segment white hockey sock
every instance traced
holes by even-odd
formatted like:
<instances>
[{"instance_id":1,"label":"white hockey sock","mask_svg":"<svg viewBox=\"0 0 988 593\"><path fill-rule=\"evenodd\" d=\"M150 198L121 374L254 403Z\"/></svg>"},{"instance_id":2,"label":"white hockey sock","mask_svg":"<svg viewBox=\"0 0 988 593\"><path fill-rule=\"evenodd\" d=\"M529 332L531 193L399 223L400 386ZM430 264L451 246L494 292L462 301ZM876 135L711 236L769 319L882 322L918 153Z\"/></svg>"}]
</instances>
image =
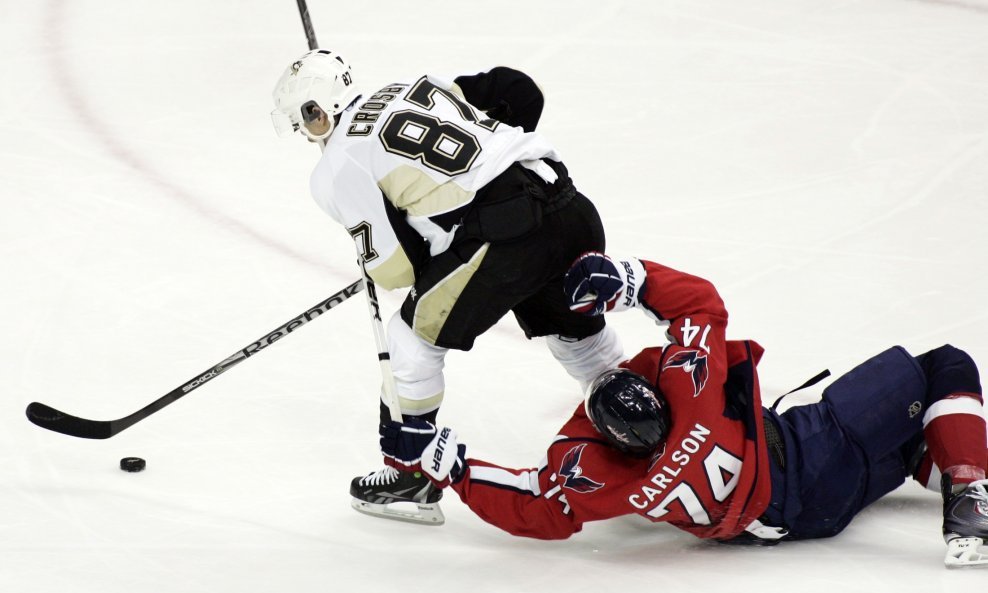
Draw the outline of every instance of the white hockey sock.
<instances>
[{"instance_id":1,"label":"white hockey sock","mask_svg":"<svg viewBox=\"0 0 988 593\"><path fill-rule=\"evenodd\" d=\"M599 332L584 339L573 341L555 335L547 337L547 345L551 353L570 375L579 382L582 391L585 391L594 378L604 371L615 367L625 359L622 345L615 331L610 326L606 326Z\"/></svg>"}]
</instances>

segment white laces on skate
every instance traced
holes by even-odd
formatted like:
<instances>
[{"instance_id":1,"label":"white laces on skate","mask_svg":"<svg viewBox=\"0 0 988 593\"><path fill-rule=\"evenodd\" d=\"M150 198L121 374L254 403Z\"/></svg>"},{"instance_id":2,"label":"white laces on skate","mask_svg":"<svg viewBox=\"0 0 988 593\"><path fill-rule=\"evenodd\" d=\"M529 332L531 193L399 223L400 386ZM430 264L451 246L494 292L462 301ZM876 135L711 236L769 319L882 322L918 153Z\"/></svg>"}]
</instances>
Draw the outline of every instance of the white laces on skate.
<instances>
[{"instance_id":1,"label":"white laces on skate","mask_svg":"<svg viewBox=\"0 0 988 593\"><path fill-rule=\"evenodd\" d=\"M945 565L949 568L955 568L981 566L988 566L988 551L983 551L984 538L975 536L953 537L947 541L948 550L945 559ZM988 479L971 482L965 491L957 495L974 499L976 512L988 517Z\"/></svg>"},{"instance_id":2,"label":"white laces on skate","mask_svg":"<svg viewBox=\"0 0 988 593\"><path fill-rule=\"evenodd\" d=\"M988 504L988 479L973 482L969 484L969 488L964 494L976 499L981 504Z\"/></svg>"},{"instance_id":3,"label":"white laces on skate","mask_svg":"<svg viewBox=\"0 0 988 593\"><path fill-rule=\"evenodd\" d=\"M976 500L976 508L983 516L988 516L988 479L971 483L966 495Z\"/></svg>"},{"instance_id":4,"label":"white laces on skate","mask_svg":"<svg viewBox=\"0 0 988 593\"><path fill-rule=\"evenodd\" d=\"M374 486L387 484L396 481L399 477L398 472L396 469L390 466L385 466L383 469L372 472L360 479L359 484L362 486Z\"/></svg>"},{"instance_id":5,"label":"white laces on skate","mask_svg":"<svg viewBox=\"0 0 988 593\"><path fill-rule=\"evenodd\" d=\"M372 516L427 525L438 526L444 524L445 518L438 502L414 502L409 499L398 499L390 498L397 495L387 493L379 495L372 494L368 497L363 496L359 498L355 496L351 499L351 506L359 512ZM382 469L371 473L361 478L357 482L361 487L389 486L398 482L401 478L399 471L392 467L387 466ZM428 485L428 480L423 476L421 485L402 488L402 492L408 491L405 495L410 497L415 495L412 491L419 490Z\"/></svg>"}]
</instances>

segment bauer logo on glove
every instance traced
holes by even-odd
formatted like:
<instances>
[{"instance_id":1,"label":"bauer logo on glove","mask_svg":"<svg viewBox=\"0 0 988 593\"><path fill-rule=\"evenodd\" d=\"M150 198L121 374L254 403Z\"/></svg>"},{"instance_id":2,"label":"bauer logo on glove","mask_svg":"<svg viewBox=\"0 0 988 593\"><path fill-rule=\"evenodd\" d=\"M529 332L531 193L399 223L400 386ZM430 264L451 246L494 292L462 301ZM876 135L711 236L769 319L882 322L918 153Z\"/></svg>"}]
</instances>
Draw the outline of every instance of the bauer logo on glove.
<instances>
[{"instance_id":1,"label":"bauer logo on glove","mask_svg":"<svg viewBox=\"0 0 988 593\"><path fill-rule=\"evenodd\" d=\"M600 315L606 312L627 310L636 306L640 298L642 283L645 277L644 267L637 259L615 260L600 252L588 252L581 255L571 266L564 279L564 288L570 310L588 315Z\"/></svg>"},{"instance_id":2,"label":"bauer logo on glove","mask_svg":"<svg viewBox=\"0 0 988 593\"><path fill-rule=\"evenodd\" d=\"M402 471L422 471L437 487L442 488L459 479L462 475L466 466L465 457L466 445L458 444L455 431L448 427L438 428L427 421L416 419L409 419L406 423L391 422L381 426L381 436L380 443L386 464Z\"/></svg>"},{"instance_id":3,"label":"bauer logo on glove","mask_svg":"<svg viewBox=\"0 0 988 593\"><path fill-rule=\"evenodd\" d=\"M440 472L442 467L444 453L452 431L449 427L444 427L436 440L436 444L433 452L432 461L432 468L433 472Z\"/></svg>"}]
</instances>

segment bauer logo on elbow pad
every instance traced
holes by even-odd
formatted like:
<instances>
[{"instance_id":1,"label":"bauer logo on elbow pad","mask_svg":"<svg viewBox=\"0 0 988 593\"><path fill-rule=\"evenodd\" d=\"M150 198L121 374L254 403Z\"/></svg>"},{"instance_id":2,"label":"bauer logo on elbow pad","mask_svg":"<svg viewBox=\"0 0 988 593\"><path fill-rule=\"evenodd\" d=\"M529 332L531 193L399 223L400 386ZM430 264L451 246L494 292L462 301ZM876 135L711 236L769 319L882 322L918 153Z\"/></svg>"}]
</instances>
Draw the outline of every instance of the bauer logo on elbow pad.
<instances>
[{"instance_id":1,"label":"bauer logo on elbow pad","mask_svg":"<svg viewBox=\"0 0 988 593\"><path fill-rule=\"evenodd\" d=\"M440 471L441 464L445 449L451 430L449 427L444 427L438 437L435 450L433 454L433 460L432 467L433 471L438 472Z\"/></svg>"}]
</instances>

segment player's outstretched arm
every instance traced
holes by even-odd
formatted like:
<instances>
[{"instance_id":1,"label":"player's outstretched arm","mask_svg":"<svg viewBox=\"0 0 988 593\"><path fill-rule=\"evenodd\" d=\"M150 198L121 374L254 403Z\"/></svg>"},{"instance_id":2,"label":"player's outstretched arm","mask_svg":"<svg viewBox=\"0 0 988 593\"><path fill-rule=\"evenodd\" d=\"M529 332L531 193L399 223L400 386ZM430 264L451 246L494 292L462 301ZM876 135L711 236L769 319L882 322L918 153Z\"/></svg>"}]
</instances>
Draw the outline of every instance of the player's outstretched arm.
<instances>
[{"instance_id":1,"label":"player's outstretched arm","mask_svg":"<svg viewBox=\"0 0 988 593\"><path fill-rule=\"evenodd\" d=\"M641 308L658 321L676 324L675 320L689 316L709 318L718 325L726 326L728 313L716 288L710 281L650 261L634 258L616 259L599 252L586 252L574 261L564 278L565 296L571 310L587 315L598 315L608 312L616 312L634 308Z\"/></svg>"},{"instance_id":2,"label":"player's outstretched arm","mask_svg":"<svg viewBox=\"0 0 988 593\"><path fill-rule=\"evenodd\" d=\"M724 303L714 284L703 278L679 271L651 261L641 260L646 274L643 288L641 292L640 305L657 318L675 324L675 320L686 317L707 317L726 327L728 314Z\"/></svg>"},{"instance_id":3,"label":"player's outstretched arm","mask_svg":"<svg viewBox=\"0 0 988 593\"><path fill-rule=\"evenodd\" d=\"M459 481L455 482L452 487L473 512L486 522L516 536L547 540L565 539L582 529L582 522L574 517L566 496L559 486L547 483L536 468L514 469L471 458L467 460L466 470Z\"/></svg>"},{"instance_id":4,"label":"player's outstretched arm","mask_svg":"<svg viewBox=\"0 0 988 593\"><path fill-rule=\"evenodd\" d=\"M458 442L456 432L447 427L437 427L425 421L411 420L404 423L391 422L381 428L381 446L386 463L402 471L421 471L439 488L451 486L469 508L483 520L513 535L542 539L564 539L581 529L581 524L574 519L565 497L558 487L548 491L541 485L539 472L534 469L509 469L480 460L465 458L466 446Z\"/></svg>"}]
</instances>

